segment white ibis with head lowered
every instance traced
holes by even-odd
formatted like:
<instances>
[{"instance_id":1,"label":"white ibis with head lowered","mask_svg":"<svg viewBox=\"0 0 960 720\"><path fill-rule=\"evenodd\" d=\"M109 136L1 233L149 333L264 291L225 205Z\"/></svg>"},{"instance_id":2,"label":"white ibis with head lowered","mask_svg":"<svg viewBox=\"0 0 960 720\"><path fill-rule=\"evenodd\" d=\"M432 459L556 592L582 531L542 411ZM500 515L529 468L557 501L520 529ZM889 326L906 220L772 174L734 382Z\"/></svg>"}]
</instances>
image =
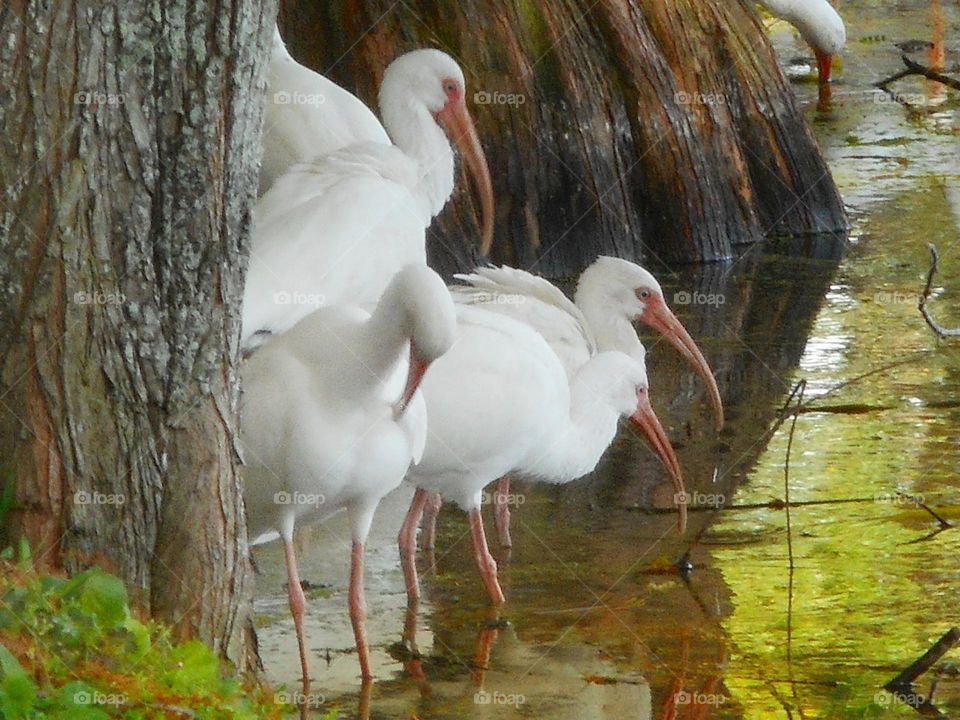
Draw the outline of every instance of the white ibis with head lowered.
<instances>
[{"instance_id":1,"label":"white ibis with head lowered","mask_svg":"<svg viewBox=\"0 0 960 720\"><path fill-rule=\"evenodd\" d=\"M428 366L450 348L455 330L454 304L442 280L428 267L414 265L402 269L392 280L372 315L353 306L337 306L316 310L247 359L241 369L244 456L243 482L249 532L254 544L280 537L284 545L288 576L288 598L296 629L306 697L309 679L303 630L304 600L291 539L296 525L320 520L344 509L348 512L352 531L349 607L363 677L371 677L364 627L363 554L372 516L381 498L400 484L410 464L421 459L426 433L426 409L418 388Z\"/></svg>"},{"instance_id":2,"label":"white ibis with head lowered","mask_svg":"<svg viewBox=\"0 0 960 720\"><path fill-rule=\"evenodd\" d=\"M469 306L457 305L457 333L452 349L435 363L421 387L431 422L423 458L406 478L418 488L398 538L410 602L420 597L415 565L416 531L429 493L438 493L462 507L469 515L476 562L491 600L497 605L503 601L495 562L488 549L480 511L483 487L508 473L548 483L566 483L591 472L615 436L619 418L626 415L647 437L667 466L680 498L684 487L676 456L649 403L646 372L643 365L622 352L602 352L587 360L571 378L546 340L530 326L506 316ZM681 526L686 517L681 503Z\"/></svg>"},{"instance_id":3,"label":"white ibis with head lowered","mask_svg":"<svg viewBox=\"0 0 960 720\"><path fill-rule=\"evenodd\" d=\"M455 164L451 141L457 145L476 183L481 201L482 249L485 253L492 236L493 198L489 172L467 105L464 75L454 60L438 50L426 49L403 54L387 67L380 91L380 108L393 145L369 141L357 142L292 167L274 182L257 204L243 309L243 344L247 350L261 343L264 336L282 332L320 305L344 303L373 306L393 275L409 263L426 264L425 233L434 216L444 207L453 190Z\"/></svg>"},{"instance_id":4,"label":"white ibis with head lowered","mask_svg":"<svg viewBox=\"0 0 960 720\"><path fill-rule=\"evenodd\" d=\"M560 359L570 379L592 357L600 352L616 350L626 353L639 363L645 363L645 350L634 328L635 321L657 330L694 368L706 385L718 430L723 426L723 406L716 381L706 360L697 345L666 303L661 286L651 273L634 263L618 258L601 256L580 275L573 303L555 286L545 279L515 268L477 268L474 273L455 276L465 284L450 289L459 303L468 303L521 320L541 334ZM494 498L494 511L500 542L506 546L510 545L508 504L503 501L509 492L509 478L500 479ZM437 504L432 498L425 521L424 535L425 545L432 540Z\"/></svg>"},{"instance_id":5,"label":"white ibis with head lowered","mask_svg":"<svg viewBox=\"0 0 960 720\"><path fill-rule=\"evenodd\" d=\"M758 0L772 15L789 23L795 27L803 38L813 49L817 59L820 84L827 84L830 80L833 57L841 52L846 43L846 32L843 20L828 0Z\"/></svg>"}]
</instances>

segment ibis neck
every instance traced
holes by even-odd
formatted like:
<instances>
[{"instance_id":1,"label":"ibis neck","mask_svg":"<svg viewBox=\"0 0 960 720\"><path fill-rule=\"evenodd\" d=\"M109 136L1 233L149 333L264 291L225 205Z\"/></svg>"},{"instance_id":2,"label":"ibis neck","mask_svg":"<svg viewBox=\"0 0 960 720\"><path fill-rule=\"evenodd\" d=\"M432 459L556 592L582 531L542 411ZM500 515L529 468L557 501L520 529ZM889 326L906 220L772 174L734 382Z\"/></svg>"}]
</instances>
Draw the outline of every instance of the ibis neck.
<instances>
[{"instance_id":1,"label":"ibis neck","mask_svg":"<svg viewBox=\"0 0 960 720\"><path fill-rule=\"evenodd\" d=\"M827 0L758 0L771 14L793 25L808 44L826 54L834 54L840 50L845 39L845 33L842 20Z\"/></svg>"},{"instance_id":2,"label":"ibis neck","mask_svg":"<svg viewBox=\"0 0 960 720\"><path fill-rule=\"evenodd\" d=\"M424 206L432 216L436 216L443 208L452 193L454 185L454 155L446 134L426 107L421 103L411 98L410 94L390 86L388 79L381 90L380 106L384 126L393 143L417 164L418 185L413 192L422 199Z\"/></svg>"},{"instance_id":3,"label":"ibis neck","mask_svg":"<svg viewBox=\"0 0 960 720\"><path fill-rule=\"evenodd\" d=\"M358 362L368 369L371 375L379 379L386 379L404 359L408 357L409 342L412 334L410 315L399 287L394 284L389 286L374 310L369 320L363 327L363 340L359 345L357 356Z\"/></svg>"},{"instance_id":4,"label":"ibis neck","mask_svg":"<svg viewBox=\"0 0 960 720\"><path fill-rule=\"evenodd\" d=\"M563 483L570 482L592 471L616 435L619 416L610 406L597 397L596 389L602 380L594 377L589 362L577 372L571 381L570 392L570 414L566 423L562 423L552 435L548 435L549 448L538 457L534 467L534 476L541 475L546 482Z\"/></svg>"}]
</instances>

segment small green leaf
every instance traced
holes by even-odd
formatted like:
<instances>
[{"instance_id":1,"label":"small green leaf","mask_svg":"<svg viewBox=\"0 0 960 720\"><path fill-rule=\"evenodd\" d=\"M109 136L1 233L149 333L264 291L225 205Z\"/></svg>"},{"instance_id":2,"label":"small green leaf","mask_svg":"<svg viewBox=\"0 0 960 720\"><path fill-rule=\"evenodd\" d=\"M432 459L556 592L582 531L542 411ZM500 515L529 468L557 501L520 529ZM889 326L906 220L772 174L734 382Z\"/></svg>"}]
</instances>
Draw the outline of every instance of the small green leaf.
<instances>
[{"instance_id":1,"label":"small green leaf","mask_svg":"<svg viewBox=\"0 0 960 720\"><path fill-rule=\"evenodd\" d=\"M6 647L0 645L0 715L7 720L16 720L20 718L25 718L32 707L36 696L36 689L31 679L18 661Z\"/></svg>"},{"instance_id":2,"label":"small green leaf","mask_svg":"<svg viewBox=\"0 0 960 720\"><path fill-rule=\"evenodd\" d=\"M64 599L76 599L77 605L81 610L94 616L101 627L105 629L113 629L122 627L128 617L127 596L122 580L95 568L80 574L61 588Z\"/></svg>"},{"instance_id":3,"label":"small green leaf","mask_svg":"<svg viewBox=\"0 0 960 720\"><path fill-rule=\"evenodd\" d=\"M29 565L32 559L32 554L30 549L29 542L25 536L21 536L19 539L18 553L20 565Z\"/></svg>"}]
</instances>

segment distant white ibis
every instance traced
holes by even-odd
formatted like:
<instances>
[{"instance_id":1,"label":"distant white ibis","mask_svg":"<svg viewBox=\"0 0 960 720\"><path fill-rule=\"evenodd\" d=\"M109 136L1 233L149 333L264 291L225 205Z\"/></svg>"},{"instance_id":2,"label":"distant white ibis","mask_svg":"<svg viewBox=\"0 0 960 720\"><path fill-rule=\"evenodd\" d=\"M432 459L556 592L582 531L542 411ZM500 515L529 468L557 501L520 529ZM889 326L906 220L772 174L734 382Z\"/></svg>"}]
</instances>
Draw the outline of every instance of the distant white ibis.
<instances>
[{"instance_id":1,"label":"distant white ibis","mask_svg":"<svg viewBox=\"0 0 960 720\"><path fill-rule=\"evenodd\" d=\"M523 321L542 335L563 364L570 378L597 352L616 350L626 353L640 363L644 362L645 350L633 326L638 321L656 330L683 355L701 377L708 391L718 430L723 426L723 407L716 381L700 349L668 306L658 281L644 268L623 259L601 256L582 273L572 302L555 286L545 279L514 268L478 268L474 273L455 276L466 284L450 288L458 302L471 304ZM509 477L499 480L494 499L494 513L501 545L511 546L508 504L503 500L509 494ZM437 507L434 498L425 519L424 543L431 542Z\"/></svg>"},{"instance_id":2,"label":"distant white ibis","mask_svg":"<svg viewBox=\"0 0 960 720\"><path fill-rule=\"evenodd\" d=\"M813 49L817 59L820 84L829 83L833 58L841 52L846 43L846 30L842 18L828 0L758 0L771 14L793 25L804 39Z\"/></svg>"},{"instance_id":3,"label":"distant white ibis","mask_svg":"<svg viewBox=\"0 0 960 720\"><path fill-rule=\"evenodd\" d=\"M677 458L649 403L646 372L643 365L621 352L603 352L587 360L570 379L560 359L540 334L524 323L482 309L458 305L456 339L450 351L436 362L421 386L431 424L422 461L406 477L418 488L398 537L410 602L420 597L415 565L416 529L430 493L439 493L468 512L476 561L493 604L503 603L496 563L488 549L480 511L483 487L508 473L550 483L566 483L591 472L615 436L619 417L628 415L650 441L666 465L682 499L683 485ZM685 518L685 508L681 505L681 526Z\"/></svg>"},{"instance_id":4,"label":"distant white ibis","mask_svg":"<svg viewBox=\"0 0 960 720\"><path fill-rule=\"evenodd\" d=\"M426 265L404 267L392 280L372 315L356 307L338 306L315 311L246 360L241 371L244 456L244 496L252 544L279 538L283 541L288 575L288 595L297 635L306 697L309 679L303 630L304 600L291 538L297 523L318 521L346 508L352 532L349 608L363 678L371 677L364 627L363 554L373 514L381 498L400 484L411 462L420 460L426 436L426 409L417 389L429 365L450 348L455 332L454 304L442 280Z\"/></svg>"},{"instance_id":5,"label":"distant white ibis","mask_svg":"<svg viewBox=\"0 0 960 720\"><path fill-rule=\"evenodd\" d=\"M482 249L485 253L492 237L493 197L487 165L465 101L466 82L457 63L438 50L417 50L399 57L387 67L380 91L381 112L393 145L370 141L354 143L289 168L258 201L243 306L243 345L248 349L259 344L262 336L284 331L318 306L345 303L373 306L396 271L409 263L426 263L425 230L450 197L454 184L454 156L450 142L457 144L479 190L482 213ZM322 103L314 108L321 118L325 109Z\"/></svg>"}]
</instances>

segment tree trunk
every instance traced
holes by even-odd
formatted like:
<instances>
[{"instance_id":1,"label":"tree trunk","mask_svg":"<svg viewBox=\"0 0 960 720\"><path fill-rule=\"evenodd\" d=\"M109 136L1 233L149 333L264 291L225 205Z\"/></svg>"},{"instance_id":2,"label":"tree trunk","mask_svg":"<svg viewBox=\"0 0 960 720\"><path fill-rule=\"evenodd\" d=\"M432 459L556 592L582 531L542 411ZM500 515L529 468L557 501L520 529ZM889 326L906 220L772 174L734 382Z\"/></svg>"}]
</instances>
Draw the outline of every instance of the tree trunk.
<instances>
[{"instance_id":1,"label":"tree trunk","mask_svg":"<svg viewBox=\"0 0 960 720\"><path fill-rule=\"evenodd\" d=\"M440 3L429 0L332 0L323 3L284 0L284 30L297 57L374 105L383 69L396 55L421 46L439 47L457 58L465 72L475 115L491 167L498 205L494 259L555 276L577 273L600 253L673 263L724 259L735 255L736 245L760 241L769 235L840 231L847 227L841 199L755 13L743 0L561 0L547 3L516 0L466 0ZM432 261L445 271L469 266L474 259L463 249L477 239L477 211L466 182L460 182L454 199L435 225L430 244Z\"/></svg>"},{"instance_id":2,"label":"tree trunk","mask_svg":"<svg viewBox=\"0 0 960 720\"><path fill-rule=\"evenodd\" d=\"M200 637L226 658L247 667L253 659L251 611L252 577L248 561L236 446L239 313L258 163L265 63L275 8L274 0L239 0L206 4L183 0L112 2L14 0L0 9L0 178L5 192L0 213L0 457L12 470L17 502L5 530L28 537L40 562L74 572L96 563L122 576L143 613L173 623L176 637Z\"/></svg>"}]
</instances>

